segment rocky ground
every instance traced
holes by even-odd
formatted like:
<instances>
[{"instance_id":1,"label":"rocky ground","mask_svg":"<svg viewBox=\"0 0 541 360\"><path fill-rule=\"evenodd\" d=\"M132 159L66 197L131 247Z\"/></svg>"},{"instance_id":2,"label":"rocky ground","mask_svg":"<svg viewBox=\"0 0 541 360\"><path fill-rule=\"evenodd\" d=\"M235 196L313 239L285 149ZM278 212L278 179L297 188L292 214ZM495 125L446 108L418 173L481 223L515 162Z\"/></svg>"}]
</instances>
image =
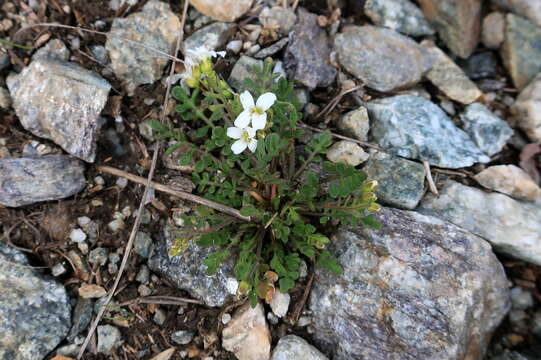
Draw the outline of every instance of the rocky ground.
<instances>
[{"instance_id":1,"label":"rocky ground","mask_svg":"<svg viewBox=\"0 0 541 360\"><path fill-rule=\"evenodd\" d=\"M140 203L144 204L139 228L122 278L82 359L416 359L541 359L541 144L541 4L534 0L326 0L311 1L237 0L192 0L185 20L181 1L133 0L5 0L0 9L0 297L0 360L74 359L114 283ZM339 277L316 269L308 261L299 283L290 294L276 294L272 302L252 309L236 296L237 284L228 263L213 277L206 276L201 261L210 250L193 244L176 258L168 255L177 228L182 227L181 215L194 205L151 189L143 200L144 186L102 170L104 165L147 177L156 143L147 121L159 118L166 100L169 104L166 118L177 125L180 121L165 97L167 84L177 84L184 69L176 62L174 76L169 76L170 58L184 22L183 51L201 46L228 52L217 64L218 71L239 92L250 67L271 56L277 63L274 71L297 81L297 98L303 106L308 135L325 128L337 135L327 159L356 165L379 182L378 199L384 207L378 217L383 229L341 228L334 234L331 249L345 270ZM175 156L160 155L153 181L187 191L193 190ZM50 24L77 26L90 31L74 30Z\"/></svg>"}]
</instances>

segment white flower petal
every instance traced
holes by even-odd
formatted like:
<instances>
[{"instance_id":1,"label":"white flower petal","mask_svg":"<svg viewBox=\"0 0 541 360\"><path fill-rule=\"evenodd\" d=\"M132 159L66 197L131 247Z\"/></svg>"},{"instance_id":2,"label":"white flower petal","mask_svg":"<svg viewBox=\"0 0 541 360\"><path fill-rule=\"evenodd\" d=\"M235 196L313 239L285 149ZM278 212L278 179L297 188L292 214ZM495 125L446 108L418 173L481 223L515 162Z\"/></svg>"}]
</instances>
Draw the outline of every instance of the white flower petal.
<instances>
[{"instance_id":1,"label":"white flower petal","mask_svg":"<svg viewBox=\"0 0 541 360\"><path fill-rule=\"evenodd\" d=\"M267 119L267 115L268 114L264 113L260 115L256 114L252 115L252 127L256 130L261 130L265 128Z\"/></svg>"},{"instance_id":2,"label":"white flower petal","mask_svg":"<svg viewBox=\"0 0 541 360\"><path fill-rule=\"evenodd\" d=\"M251 152L255 152L257 148L257 143L258 141L254 139L252 139L248 145L248 147Z\"/></svg>"},{"instance_id":3,"label":"white flower petal","mask_svg":"<svg viewBox=\"0 0 541 360\"><path fill-rule=\"evenodd\" d=\"M269 92L264 94L263 94L258 98L256 106L259 107L265 111L269 109L275 102L277 98L275 94Z\"/></svg>"},{"instance_id":4,"label":"white flower petal","mask_svg":"<svg viewBox=\"0 0 541 360\"><path fill-rule=\"evenodd\" d=\"M244 110L236 119L234 123L234 125L238 128L243 129L247 127L250 123L251 118L250 113L248 110Z\"/></svg>"},{"instance_id":5,"label":"white flower petal","mask_svg":"<svg viewBox=\"0 0 541 360\"><path fill-rule=\"evenodd\" d=\"M242 140L238 140L232 144L231 149L235 155L239 154L245 150L248 145L248 144L242 141Z\"/></svg>"},{"instance_id":6,"label":"white flower petal","mask_svg":"<svg viewBox=\"0 0 541 360\"><path fill-rule=\"evenodd\" d=\"M240 96L240 100L244 110L248 110L254 107L254 101L253 97L248 91L244 91Z\"/></svg>"},{"instance_id":7,"label":"white flower petal","mask_svg":"<svg viewBox=\"0 0 541 360\"><path fill-rule=\"evenodd\" d=\"M218 56L222 56L220 57L225 58L226 54L226 51L218 51L220 52L216 52L217 57Z\"/></svg>"},{"instance_id":8,"label":"white flower petal","mask_svg":"<svg viewBox=\"0 0 541 360\"><path fill-rule=\"evenodd\" d=\"M227 130L227 136L234 139L240 139L243 130L239 128L235 127L229 127Z\"/></svg>"},{"instance_id":9,"label":"white flower petal","mask_svg":"<svg viewBox=\"0 0 541 360\"><path fill-rule=\"evenodd\" d=\"M256 134L256 130L258 130L250 127L248 127L244 129L248 134L250 138L254 138Z\"/></svg>"}]
</instances>

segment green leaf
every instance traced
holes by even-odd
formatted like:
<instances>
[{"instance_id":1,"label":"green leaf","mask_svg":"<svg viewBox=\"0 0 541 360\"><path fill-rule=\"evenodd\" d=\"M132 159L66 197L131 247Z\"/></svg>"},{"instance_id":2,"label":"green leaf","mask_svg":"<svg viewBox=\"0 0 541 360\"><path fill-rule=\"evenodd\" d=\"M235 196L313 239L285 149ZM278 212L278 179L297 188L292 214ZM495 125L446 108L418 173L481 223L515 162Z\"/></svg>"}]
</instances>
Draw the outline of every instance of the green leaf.
<instances>
[{"instance_id":1,"label":"green leaf","mask_svg":"<svg viewBox=\"0 0 541 360\"><path fill-rule=\"evenodd\" d=\"M195 137L198 138L202 138L206 137L209 130L209 128L207 125L196 130Z\"/></svg>"},{"instance_id":2,"label":"green leaf","mask_svg":"<svg viewBox=\"0 0 541 360\"><path fill-rule=\"evenodd\" d=\"M208 256L203 262L203 264L207 266L207 270L206 271L208 275L213 275L217 270L223 261L229 258L231 254L230 255L230 250L227 249L219 251L209 254Z\"/></svg>"},{"instance_id":3,"label":"green leaf","mask_svg":"<svg viewBox=\"0 0 541 360\"><path fill-rule=\"evenodd\" d=\"M342 269L337 260L333 257L329 251L326 250L320 253L317 263L317 266L321 268L325 269L337 275L341 274L343 270Z\"/></svg>"},{"instance_id":4,"label":"green leaf","mask_svg":"<svg viewBox=\"0 0 541 360\"><path fill-rule=\"evenodd\" d=\"M170 155L179 149L182 145L182 144L178 142L168 147L164 154L167 156Z\"/></svg>"},{"instance_id":5,"label":"green leaf","mask_svg":"<svg viewBox=\"0 0 541 360\"><path fill-rule=\"evenodd\" d=\"M294 286L295 285L295 281L292 279L288 277L284 277L279 280L280 292L285 293L289 292Z\"/></svg>"}]
</instances>

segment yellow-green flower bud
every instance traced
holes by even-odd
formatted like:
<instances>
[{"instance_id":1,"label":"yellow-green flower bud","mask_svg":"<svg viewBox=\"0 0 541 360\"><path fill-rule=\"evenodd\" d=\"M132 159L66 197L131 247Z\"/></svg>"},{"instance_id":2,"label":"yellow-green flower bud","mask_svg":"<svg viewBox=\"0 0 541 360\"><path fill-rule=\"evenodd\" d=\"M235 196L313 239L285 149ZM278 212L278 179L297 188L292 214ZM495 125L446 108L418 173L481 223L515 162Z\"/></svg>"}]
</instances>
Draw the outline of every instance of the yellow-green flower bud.
<instances>
[{"instance_id":1,"label":"yellow-green flower bud","mask_svg":"<svg viewBox=\"0 0 541 360\"><path fill-rule=\"evenodd\" d=\"M375 203L372 203L368 209L368 211L375 212L379 212L381 210L381 206L378 204L374 202Z\"/></svg>"},{"instance_id":2,"label":"yellow-green flower bud","mask_svg":"<svg viewBox=\"0 0 541 360\"><path fill-rule=\"evenodd\" d=\"M201 63L200 67L202 73L207 75L211 73L213 70L213 64L210 57L206 57Z\"/></svg>"},{"instance_id":3,"label":"yellow-green flower bud","mask_svg":"<svg viewBox=\"0 0 541 360\"><path fill-rule=\"evenodd\" d=\"M378 186L378 182L375 180L371 180L373 181L370 181L365 184L364 183L363 190L366 191L372 191Z\"/></svg>"}]
</instances>

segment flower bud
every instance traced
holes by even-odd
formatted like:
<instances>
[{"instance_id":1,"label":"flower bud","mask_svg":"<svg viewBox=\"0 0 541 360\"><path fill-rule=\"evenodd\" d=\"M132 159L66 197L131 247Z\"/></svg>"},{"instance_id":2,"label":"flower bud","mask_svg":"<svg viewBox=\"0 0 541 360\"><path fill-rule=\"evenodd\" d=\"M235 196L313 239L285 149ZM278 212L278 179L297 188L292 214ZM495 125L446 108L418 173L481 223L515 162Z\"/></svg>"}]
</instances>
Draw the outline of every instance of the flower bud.
<instances>
[{"instance_id":1,"label":"flower bud","mask_svg":"<svg viewBox=\"0 0 541 360\"><path fill-rule=\"evenodd\" d=\"M375 212L379 212L381 210L381 206L378 204L374 202L375 203L373 203L368 207L368 211Z\"/></svg>"},{"instance_id":2,"label":"flower bud","mask_svg":"<svg viewBox=\"0 0 541 360\"><path fill-rule=\"evenodd\" d=\"M368 191L373 191L378 185L378 183L375 179L364 184L363 189L363 190Z\"/></svg>"},{"instance_id":3,"label":"flower bud","mask_svg":"<svg viewBox=\"0 0 541 360\"><path fill-rule=\"evenodd\" d=\"M201 63L200 67L203 74L210 74L213 70L213 65L211 60L210 57L206 57Z\"/></svg>"}]
</instances>

